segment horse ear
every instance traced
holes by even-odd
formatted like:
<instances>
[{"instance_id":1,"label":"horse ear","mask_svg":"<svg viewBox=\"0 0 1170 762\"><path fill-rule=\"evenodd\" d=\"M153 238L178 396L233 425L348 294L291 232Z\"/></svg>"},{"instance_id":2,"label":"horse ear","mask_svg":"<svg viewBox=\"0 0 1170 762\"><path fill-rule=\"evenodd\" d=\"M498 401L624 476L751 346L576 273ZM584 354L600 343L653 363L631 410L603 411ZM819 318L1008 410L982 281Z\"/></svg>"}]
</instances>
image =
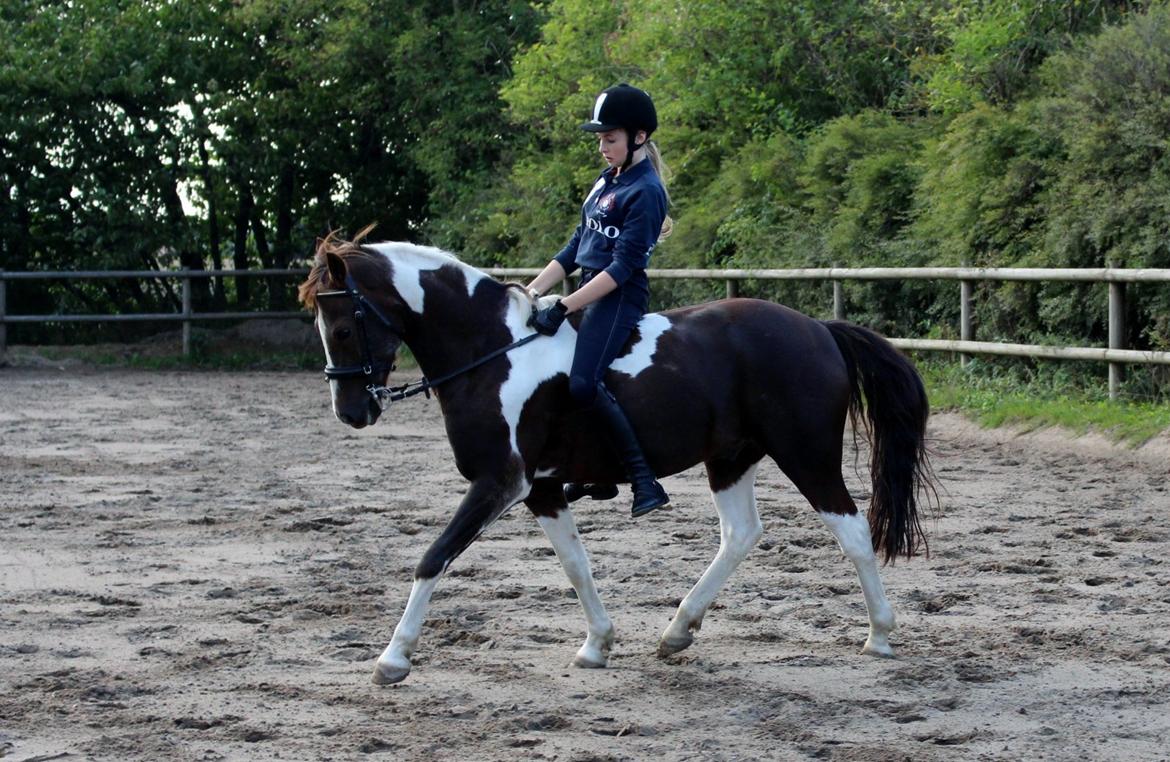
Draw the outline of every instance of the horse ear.
<instances>
[{"instance_id":1,"label":"horse ear","mask_svg":"<svg viewBox=\"0 0 1170 762\"><path fill-rule=\"evenodd\" d=\"M346 281L347 269L345 262L342 257L332 252L326 252L326 262L330 278L333 282L335 286L339 288L343 287Z\"/></svg>"}]
</instances>

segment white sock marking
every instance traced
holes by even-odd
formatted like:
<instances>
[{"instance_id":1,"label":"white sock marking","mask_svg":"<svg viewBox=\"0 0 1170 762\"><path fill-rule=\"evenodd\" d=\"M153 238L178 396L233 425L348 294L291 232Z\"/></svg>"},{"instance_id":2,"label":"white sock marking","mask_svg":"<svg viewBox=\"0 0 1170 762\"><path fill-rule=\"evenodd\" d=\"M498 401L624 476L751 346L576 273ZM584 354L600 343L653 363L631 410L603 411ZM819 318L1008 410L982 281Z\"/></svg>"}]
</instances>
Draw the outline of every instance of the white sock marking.
<instances>
[{"instance_id":1,"label":"white sock marking","mask_svg":"<svg viewBox=\"0 0 1170 762\"><path fill-rule=\"evenodd\" d=\"M753 464L736 483L724 490L712 494L720 521L721 541L719 551L700 579L682 601L674 619L663 634L663 640L689 641L691 629L697 629L706 611L733 572L755 546L762 534L763 528L759 518L754 492L755 477L758 464Z\"/></svg>"},{"instance_id":2,"label":"white sock marking","mask_svg":"<svg viewBox=\"0 0 1170 762\"><path fill-rule=\"evenodd\" d=\"M885 655L892 655L892 649L888 646L887 636L895 627L894 613L886 597L872 546L872 538L866 517L861 512L850 515L843 515L817 511L820 517L834 535L844 554L853 562L858 574L870 622L870 633L865 649Z\"/></svg>"},{"instance_id":3,"label":"white sock marking","mask_svg":"<svg viewBox=\"0 0 1170 762\"><path fill-rule=\"evenodd\" d=\"M427 579L415 579L405 610L395 630L391 641L379 658L379 662L396 669L410 669L410 658L417 644L430 599L440 576Z\"/></svg>"},{"instance_id":4,"label":"white sock marking","mask_svg":"<svg viewBox=\"0 0 1170 762\"><path fill-rule=\"evenodd\" d=\"M613 627L596 590L587 554L577 532L571 511L564 509L555 518L537 517L538 521L552 545L568 579L576 592L587 621L588 632L586 641L577 654L578 664L582 666L600 666L607 662L608 652L613 639Z\"/></svg>"},{"instance_id":5,"label":"white sock marking","mask_svg":"<svg viewBox=\"0 0 1170 762\"><path fill-rule=\"evenodd\" d=\"M410 669L410 657L416 647L432 594L439 580L446 572L449 565L454 559L448 559L440 575L427 579L416 578L413 585L406 607L389 644L383 652L378 661L396 670ZM521 479L517 492L511 500L505 502L500 510L494 512L478 531L476 539L500 516L527 496L532 486L525 480Z\"/></svg>"}]
</instances>

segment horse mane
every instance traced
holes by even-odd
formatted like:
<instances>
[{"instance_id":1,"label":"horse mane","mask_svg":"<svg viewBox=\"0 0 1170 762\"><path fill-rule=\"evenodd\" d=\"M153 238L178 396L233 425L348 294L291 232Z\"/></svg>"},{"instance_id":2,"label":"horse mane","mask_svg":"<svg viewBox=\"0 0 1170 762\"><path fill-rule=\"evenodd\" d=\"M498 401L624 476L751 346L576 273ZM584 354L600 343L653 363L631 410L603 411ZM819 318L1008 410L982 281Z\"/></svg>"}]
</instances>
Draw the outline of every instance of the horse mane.
<instances>
[{"instance_id":1,"label":"horse mane","mask_svg":"<svg viewBox=\"0 0 1170 762\"><path fill-rule=\"evenodd\" d=\"M319 291L331 288L342 288L343 284L331 283L326 260L327 254L333 254L351 262L355 261L366 262L384 269L387 261L375 247L397 245L392 243L366 243L366 239L376 226L371 224L363 228L350 240L344 239L336 230L329 233L326 237L318 239L313 262L308 277L298 288L298 297L305 309L316 311L316 297ZM520 304L527 310L535 309L537 302L522 284L513 282L502 283L513 302ZM411 246L414 253L441 258L462 268L475 269L451 253L433 247Z\"/></svg>"},{"instance_id":2,"label":"horse mane","mask_svg":"<svg viewBox=\"0 0 1170 762\"><path fill-rule=\"evenodd\" d=\"M327 254L333 254L347 260L357 260L375 262L380 258L363 247L363 242L375 227L374 223L362 228L352 240L343 239L337 230L330 231L324 238L318 238L312 265L306 280L298 286L298 299L306 309L315 311L317 304L316 296L319 291L330 287L341 288L344 284L331 284L326 260Z\"/></svg>"}]
</instances>

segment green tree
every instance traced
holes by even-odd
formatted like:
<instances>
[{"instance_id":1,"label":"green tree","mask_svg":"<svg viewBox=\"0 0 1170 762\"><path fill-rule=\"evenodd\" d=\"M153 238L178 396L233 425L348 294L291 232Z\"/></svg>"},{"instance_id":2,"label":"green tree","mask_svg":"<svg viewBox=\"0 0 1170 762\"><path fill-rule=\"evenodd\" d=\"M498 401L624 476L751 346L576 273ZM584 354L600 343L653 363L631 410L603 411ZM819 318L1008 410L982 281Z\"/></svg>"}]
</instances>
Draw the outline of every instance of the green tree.
<instances>
[{"instance_id":1,"label":"green tree","mask_svg":"<svg viewBox=\"0 0 1170 762\"><path fill-rule=\"evenodd\" d=\"M1053 120L1067 151L1067 160L1060 165L1048 216L1046 247L1051 261L1073 266L1170 267L1170 6L1160 5L1086 41L1076 49L1051 60L1042 71L1046 85L1059 99L1058 119ZM1131 304L1132 340L1146 346L1170 347L1170 298L1164 289L1137 289Z\"/></svg>"},{"instance_id":2,"label":"green tree","mask_svg":"<svg viewBox=\"0 0 1170 762\"><path fill-rule=\"evenodd\" d=\"M332 228L355 229L376 220L382 237L419 238L437 213L455 214L484 181L512 138L501 128L502 103L495 94L509 69L515 47L534 38L539 11L517 1L440 5L409 0L255 0L249 3L145 4L121 0L29 1L0 8L0 167L0 268L25 269L212 267L289 267L310 253L314 237ZM12 308L24 310L157 311L175 307L176 296L166 283L102 282L21 288ZM288 304L292 286L286 277L257 284L242 278L237 288L196 280L198 305Z\"/></svg>"},{"instance_id":3,"label":"green tree","mask_svg":"<svg viewBox=\"0 0 1170 762\"><path fill-rule=\"evenodd\" d=\"M949 114L959 114L981 103L1001 105L1015 101L1034 84L1033 72L1050 54L1067 48L1077 36L1093 33L1109 22L1116 20L1146 3L1122 0L985 0L981 2L961 2L949 4L934 17L934 24L946 44L941 52L920 57L916 69L921 77L925 98L931 108Z\"/></svg>"}]
</instances>

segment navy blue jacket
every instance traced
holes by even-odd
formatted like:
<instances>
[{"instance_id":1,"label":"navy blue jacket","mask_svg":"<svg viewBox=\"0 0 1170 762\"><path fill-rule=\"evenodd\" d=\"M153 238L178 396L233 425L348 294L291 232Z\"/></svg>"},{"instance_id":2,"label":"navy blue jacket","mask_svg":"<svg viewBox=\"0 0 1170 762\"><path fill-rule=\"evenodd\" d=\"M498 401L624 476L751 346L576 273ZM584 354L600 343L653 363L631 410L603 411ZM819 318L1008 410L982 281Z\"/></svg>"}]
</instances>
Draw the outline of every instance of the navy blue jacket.
<instances>
[{"instance_id":1,"label":"navy blue jacket","mask_svg":"<svg viewBox=\"0 0 1170 762\"><path fill-rule=\"evenodd\" d=\"M647 287L645 271L667 214L667 198L665 190L649 159L645 159L614 177L615 168L609 168L602 172L583 204L581 221L566 246L554 257L569 275L579 267L608 272L620 288L633 278L643 288Z\"/></svg>"}]
</instances>

